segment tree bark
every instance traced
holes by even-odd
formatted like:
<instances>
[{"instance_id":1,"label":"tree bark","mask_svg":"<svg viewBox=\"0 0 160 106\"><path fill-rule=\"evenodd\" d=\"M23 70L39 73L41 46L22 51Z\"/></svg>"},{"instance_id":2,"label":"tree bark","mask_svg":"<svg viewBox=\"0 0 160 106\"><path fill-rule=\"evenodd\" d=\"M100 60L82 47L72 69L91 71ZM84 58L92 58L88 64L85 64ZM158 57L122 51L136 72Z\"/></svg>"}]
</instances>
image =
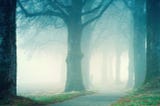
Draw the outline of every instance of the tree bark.
<instances>
[{"instance_id":1,"label":"tree bark","mask_svg":"<svg viewBox=\"0 0 160 106\"><path fill-rule=\"evenodd\" d=\"M82 78L81 61L83 56L81 50L81 39L82 29L78 26L80 25L74 24L76 25L69 25L68 28L68 48L67 65L67 79L65 91L75 91L84 90L84 87Z\"/></svg>"},{"instance_id":2,"label":"tree bark","mask_svg":"<svg viewBox=\"0 0 160 106\"><path fill-rule=\"evenodd\" d=\"M160 1L158 0L147 0L147 72L145 80L145 84L146 83L158 77L159 77L160 73L160 48L159 50L160 46L160 22L159 24L160 20Z\"/></svg>"},{"instance_id":3,"label":"tree bark","mask_svg":"<svg viewBox=\"0 0 160 106\"><path fill-rule=\"evenodd\" d=\"M16 22L15 18L16 8L16 0L0 0L0 99L4 98L8 98L10 96L15 96L16 94L16 30Z\"/></svg>"}]
</instances>

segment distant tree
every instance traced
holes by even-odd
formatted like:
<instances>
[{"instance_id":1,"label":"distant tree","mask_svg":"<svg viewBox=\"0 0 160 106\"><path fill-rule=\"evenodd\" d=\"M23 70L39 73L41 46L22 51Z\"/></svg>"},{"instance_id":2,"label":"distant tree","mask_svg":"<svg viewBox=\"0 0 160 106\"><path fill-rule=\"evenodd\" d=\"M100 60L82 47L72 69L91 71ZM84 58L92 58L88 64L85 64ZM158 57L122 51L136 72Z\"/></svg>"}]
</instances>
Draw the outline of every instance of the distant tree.
<instances>
[{"instance_id":1,"label":"distant tree","mask_svg":"<svg viewBox=\"0 0 160 106\"><path fill-rule=\"evenodd\" d=\"M122 51L120 49L122 48L117 47L116 50L116 69L115 76L116 78L115 79L116 83L120 83L121 81L121 77L120 79L121 71L120 73L121 69L121 59Z\"/></svg>"},{"instance_id":2,"label":"distant tree","mask_svg":"<svg viewBox=\"0 0 160 106\"><path fill-rule=\"evenodd\" d=\"M94 30L96 25L96 21L94 22L91 24L90 24L87 26L86 27L83 31L82 40L82 51L85 51L83 59L82 63L83 61L82 67L84 82L86 90L87 89L89 89L91 83L89 75L90 67L90 61L92 52L91 41L93 33ZM83 9L86 11L92 9L95 3L95 0L89 0L86 4L85 8ZM85 20L91 19L89 18L96 15L95 14L92 14L85 16L84 19Z\"/></svg>"},{"instance_id":3,"label":"distant tree","mask_svg":"<svg viewBox=\"0 0 160 106\"><path fill-rule=\"evenodd\" d=\"M63 20L67 28L68 32L68 52L66 61L67 63L67 80L66 84L65 91L78 91L86 89L84 87L82 76L81 63L82 57L83 59L83 54L81 50L81 44L82 32L85 27L97 19L102 16L106 9L109 7L113 0L103 0L99 1L95 0L95 4L98 4L95 6L93 6L93 8L89 10L84 10L85 6L89 0L48 0L44 3L45 5L46 6L43 5L44 8L39 11L34 12L33 10L29 12L21 2L21 1L18 2L25 15L29 17L44 16L48 16L53 17L51 16L57 17ZM83 18L84 16L94 14L94 16L90 17L90 19L84 21ZM43 2L44 1L37 1L39 2Z\"/></svg>"},{"instance_id":4,"label":"distant tree","mask_svg":"<svg viewBox=\"0 0 160 106\"><path fill-rule=\"evenodd\" d=\"M160 1L158 0L147 0L147 72L145 82L146 83L154 79L155 79L160 76Z\"/></svg>"},{"instance_id":5,"label":"distant tree","mask_svg":"<svg viewBox=\"0 0 160 106\"><path fill-rule=\"evenodd\" d=\"M135 83L134 87L137 88L141 86L143 84L145 77L146 71L145 73L146 57L145 43L146 37L146 21L145 4L146 0L123 0L126 6L131 10L133 17L134 30L133 43L133 50L129 49L134 52L133 55L134 55L133 59L134 63L133 62L134 66ZM130 53L131 55L133 54L131 53ZM129 78L132 79L134 78ZM133 73L132 71L131 73ZM130 76L132 76L131 74ZM130 80L129 82L131 82Z\"/></svg>"},{"instance_id":6,"label":"distant tree","mask_svg":"<svg viewBox=\"0 0 160 106\"><path fill-rule=\"evenodd\" d=\"M15 16L16 10L16 0L0 0L0 100L8 98L10 96L15 96L16 94L16 30L15 32L16 28Z\"/></svg>"}]
</instances>

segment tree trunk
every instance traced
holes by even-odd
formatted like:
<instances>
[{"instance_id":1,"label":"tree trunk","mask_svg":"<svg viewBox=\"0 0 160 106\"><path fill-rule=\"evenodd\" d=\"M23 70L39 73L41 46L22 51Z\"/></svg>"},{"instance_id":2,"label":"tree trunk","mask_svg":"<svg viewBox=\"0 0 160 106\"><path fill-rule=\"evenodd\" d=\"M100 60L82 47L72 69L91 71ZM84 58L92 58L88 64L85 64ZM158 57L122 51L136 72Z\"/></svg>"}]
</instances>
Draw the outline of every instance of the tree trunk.
<instances>
[{"instance_id":1,"label":"tree trunk","mask_svg":"<svg viewBox=\"0 0 160 106\"><path fill-rule=\"evenodd\" d=\"M83 31L82 44L82 49L84 53L82 68L83 75L85 88L88 89L90 88L90 83L91 85L90 78L90 73L89 75L90 71L90 62L92 49L91 47L91 43L92 33L95 27L95 24L93 23L94 24L90 24L87 26L86 27ZM85 11L91 10L94 3L94 0L90 0L90 2L89 0L84 8ZM91 16L92 18L94 15L92 14L90 15L85 16L84 20L89 20Z\"/></svg>"},{"instance_id":2,"label":"tree trunk","mask_svg":"<svg viewBox=\"0 0 160 106\"><path fill-rule=\"evenodd\" d=\"M120 68L121 60L121 54L119 50L117 50L116 55L117 53L116 58L116 74L115 72L116 76L116 80L115 78L117 84L118 83L120 82L120 73L121 75L120 70L121 66ZM118 47L117 49L119 49Z\"/></svg>"},{"instance_id":3,"label":"tree trunk","mask_svg":"<svg viewBox=\"0 0 160 106\"><path fill-rule=\"evenodd\" d=\"M107 78L106 78L108 82L109 80L109 82L106 83L110 83L110 79L111 80L114 80L113 73L113 63L112 65L113 61L113 55L108 55L107 58Z\"/></svg>"},{"instance_id":4,"label":"tree trunk","mask_svg":"<svg viewBox=\"0 0 160 106\"><path fill-rule=\"evenodd\" d=\"M15 16L16 8L16 0L0 0L0 36L0 99L4 98L8 98L10 96L15 96L16 94L16 30L15 32L16 28Z\"/></svg>"},{"instance_id":5,"label":"tree trunk","mask_svg":"<svg viewBox=\"0 0 160 106\"><path fill-rule=\"evenodd\" d=\"M65 91L75 91L84 90L83 80L82 79L81 65L82 55L83 57L81 50L81 37L82 31L80 27L78 27L80 26L74 23L73 27L72 25L68 26L68 48L67 65L67 79Z\"/></svg>"},{"instance_id":6,"label":"tree trunk","mask_svg":"<svg viewBox=\"0 0 160 106\"><path fill-rule=\"evenodd\" d=\"M91 88L90 87L90 73L89 75L90 71L90 62L92 49L91 46L91 38L92 32L94 28L95 27L90 25L88 26L84 29L82 47L84 54L83 60L82 63L83 61L82 67L84 81L85 87L87 89Z\"/></svg>"},{"instance_id":7,"label":"tree trunk","mask_svg":"<svg viewBox=\"0 0 160 106\"><path fill-rule=\"evenodd\" d=\"M145 45L146 31L146 23L144 9L145 0L136 0L135 3L136 5L136 9L134 13L133 12L134 20L134 42L133 40L134 48L134 62L135 78L135 83L134 88L138 88L143 84L145 77L145 73L146 73L145 69L146 61L145 63L146 59Z\"/></svg>"},{"instance_id":8,"label":"tree trunk","mask_svg":"<svg viewBox=\"0 0 160 106\"><path fill-rule=\"evenodd\" d=\"M107 75L107 59L106 50L104 49L102 57L102 73L101 71L102 77L102 84L106 85Z\"/></svg>"},{"instance_id":9,"label":"tree trunk","mask_svg":"<svg viewBox=\"0 0 160 106\"><path fill-rule=\"evenodd\" d=\"M81 46L82 30L81 12L82 1L80 0L75 0L77 1L72 1L72 5L71 14L67 20L68 21L64 21L67 22L68 34L68 45L67 68L67 79L66 84L65 91L80 91L85 89L84 86L83 82L81 66L81 62L83 55L81 50Z\"/></svg>"},{"instance_id":10,"label":"tree trunk","mask_svg":"<svg viewBox=\"0 0 160 106\"><path fill-rule=\"evenodd\" d=\"M158 77L159 77L160 73L160 4L159 6L160 2L159 0L147 0L147 72L145 81L147 84L147 82L152 80Z\"/></svg>"},{"instance_id":11,"label":"tree trunk","mask_svg":"<svg viewBox=\"0 0 160 106\"><path fill-rule=\"evenodd\" d=\"M89 89L90 87L90 82L91 84L90 79L90 63L91 55L90 50L87 50L86 52L85 50L85 54L83 60L82 68L83 72L84 84L86 89ZM88 47L87 47L88 49L90 48Z\"/></svg>"},{"instance_id":12,"label":"tree trunk","mask_svg":"<svg viewBox=\"0 0 160 106\"><path fill-rule=\"evenodd\" d=\"M133 41L131 41L129 45L129 52L128 50L129 54L129 60L128 73L128 77L127 88L132 88L134 84L134 61L133 48ZM132 40L132 39L131 38L131 40Z\"/></svg>"}]
</instances>

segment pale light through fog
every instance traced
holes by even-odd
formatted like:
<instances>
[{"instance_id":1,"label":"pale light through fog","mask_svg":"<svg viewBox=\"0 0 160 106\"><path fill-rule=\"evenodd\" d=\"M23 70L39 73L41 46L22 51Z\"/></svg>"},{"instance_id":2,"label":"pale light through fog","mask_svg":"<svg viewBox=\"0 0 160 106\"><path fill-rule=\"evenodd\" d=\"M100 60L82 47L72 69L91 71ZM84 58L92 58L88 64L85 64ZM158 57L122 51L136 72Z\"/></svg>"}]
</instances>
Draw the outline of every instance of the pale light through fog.
<instances>
[{"instance_id":1,"label":"pale light through fog","mask_svg":"<svg viewBox=\"0 0 160 106\"><path fill-rule=\"evenodd\" d=\"M18 41L17 46L17 59L18 64L17 71L18 69L17 76L17 86L18 90L17 90L19 95L26 95L32 93L33 94L45 92L48 93L54 93L63 92L65 84L66 74L66 65L65 61L66 55L66 46L63 44L66 43L62 41L58 39L56 39L60 42L54 42L56 41L47 42L56 36L57 31L55 31L55 36L54 33L49 33L50 30L47 30L48 36L45 35L47 34L43 32L38 34L39 38L36 39L40 42L37 42L34 46L35 41L30 43L26 39L22 39L19 34L17 41ZM65 32L64 30L61 36L65 36ZM31 35L29 36L33 36L35 35ZM24 36L26 36L25 33ZM22 45L25 44L25 46Z\"/></svg>"},{"instance_id":2,"label":"pale light through fog","mask_svg":"<svg viewBox=\"0 0 160 106\"><path fill-rule=\"evenodd\" d=\"M18 88L18 93L23 95L29 92L50 92L56 93L63 92L65 86L66 78L66 67L67 45L67 28L65 27L57 29L53 25L40 28L33 24L28 28L18 28L17 35L18 35L17 40L17 46L18 68L17 78ZM123 3L117 1L117 5L112 5L108 10L97 22L92 32L91 38L86 40L90 42L91 50L91 56L90 60L89 78L90 80L89 87L94 90L109 90L113 88L120 88L120 87L124 89L127 83L128 79L128 73L129 57L128 51L130 40L127 36L132 36L133 32L132 31L132 16L130 11L125 7ZM116 56L118 52L116 51L117 47L120 48L120 55L121 53L120 62L120 84L115 83L116 77ZM103 59L104 53L107 57L106 62L106 79L102 79L103 74L102 70L103 64ZM117 8L122 9L121 13ZM17 23L20 24L19 20ZM121 19L118 18L121 17ZM83 46L86 47L86 45Z\"/></svg>"},{"instance_id":3,"label":"pale light through fog","mask_svg":"<svg viewBox=\"0 0 160 106\"><path fill-rule=\"evenodd\" d=\"M110 86L104 85L105 83L110 84L113 86L117 87L117 88L119 87L115 84L114 83L116 71L116 67L115 64L116 66L115 56L114 56L108 61L111 62L111 66L109 66L110 67L112 68L108 68L108 65L105 67L107 67L106 74L107 72L106 78L105 80L101 78L104 73L103 74L101 68L103 63L102 62L102 54L97 52L96 53L92 55L90 63L90 72L91 84L93 88L94 86L97 91L99 89L106 86L108 87ZM128 79L128 61L129 63L128 56L128 52L124 52L121 57L120 70L120 78L121 82L126 83L127 83ZM112 78L114 79L111 79Z\"/></svg>"}]
</instances>

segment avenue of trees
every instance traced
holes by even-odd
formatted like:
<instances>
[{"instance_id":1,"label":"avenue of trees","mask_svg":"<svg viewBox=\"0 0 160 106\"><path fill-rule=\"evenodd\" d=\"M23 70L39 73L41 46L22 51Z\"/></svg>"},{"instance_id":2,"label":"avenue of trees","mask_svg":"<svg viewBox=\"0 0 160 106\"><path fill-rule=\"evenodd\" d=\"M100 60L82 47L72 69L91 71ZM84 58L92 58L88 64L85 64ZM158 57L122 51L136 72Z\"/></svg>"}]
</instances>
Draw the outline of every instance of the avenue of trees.
<instances>
[{"instance_id":1,"label":"avenue of trees","mask_svg":"<svg viewBox=\"0 0 160 106\"><path fill-rule=\"evenodd\" d=\"M44 17L42 18L49 17L54 23L58 19L63 20L60 24L64 24L66 26L68 34L67 41L67 55L66 59L67 69L67 74L65 90L66 92L73 91L82 91L87 89L87 86L91 79L89 77L89 64L92 53L94 51L90 45L91 44L92 32L95 27L95 21L100 19L106 11L116 0L52 0L44 0L46 1L36 0L31 1L23 0L0 0L0 28L1 26L0 35L0 98L6 98L10 96L16 96L16 75L17 71L16 48L16 5L21 10L17 14L23 14L27 18ZM133 37L128 37L129 46L128 50L129 58L129 70L128 86L130 86L130 83L134 83L134 88L138 88L147 83L155 79L159 78L160 72L160 11L160 0L122 0L126 7L131 11L133 19ZM118 83L120 80L119 72L120 67L120 63L121 55L124 49L119 47L115 47L116 61L116 82ZM108 57L106 56L107 52L107 45L105 50L103 52L103 66L102 70L106 70L105 64ZM82 51L82 46L84 50ZM84 59L82 63L83 57Z\"/></svg>"}]
</instances>

